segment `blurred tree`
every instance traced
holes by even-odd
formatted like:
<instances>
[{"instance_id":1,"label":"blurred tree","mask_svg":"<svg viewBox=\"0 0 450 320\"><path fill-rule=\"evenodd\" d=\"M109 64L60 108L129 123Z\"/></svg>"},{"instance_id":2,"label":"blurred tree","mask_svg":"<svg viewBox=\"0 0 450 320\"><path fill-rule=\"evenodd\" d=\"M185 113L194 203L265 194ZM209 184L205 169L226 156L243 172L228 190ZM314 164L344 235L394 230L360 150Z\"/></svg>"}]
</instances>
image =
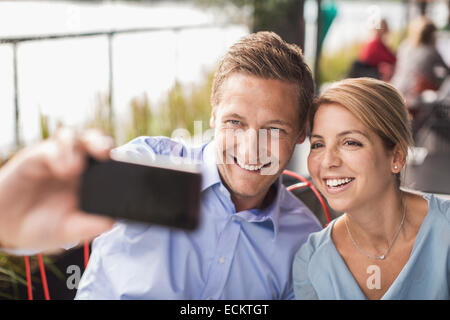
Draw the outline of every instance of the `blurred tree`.
<instances>
[{"instance_id":1,"label":"blurred tree","mask_svg":"<svg viewBox=\"0 0 450 320\"><path fill-rule=\"evenodd\" d=\"M302 49L304 46L304 21L303 14L304 0L194 0L197 4L205 6L226 6L232 4L239 8L250 8L252 15L251 31L254 32L265 30L273 31L280 35L285 41L298 44Z\"/></svg>"}]
</instances>

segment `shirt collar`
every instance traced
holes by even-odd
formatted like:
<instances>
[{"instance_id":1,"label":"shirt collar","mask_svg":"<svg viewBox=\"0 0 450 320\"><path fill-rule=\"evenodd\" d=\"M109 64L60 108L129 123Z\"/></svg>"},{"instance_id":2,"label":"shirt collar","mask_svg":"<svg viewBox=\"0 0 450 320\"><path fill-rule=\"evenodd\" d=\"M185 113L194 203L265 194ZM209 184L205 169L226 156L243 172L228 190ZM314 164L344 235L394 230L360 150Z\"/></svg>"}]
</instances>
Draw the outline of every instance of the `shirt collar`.
<instances>
[{"instance_id":1,"label":"shirt collar","mask_svg":"<svg viewBox=\"0 0 450 320\"><path fill-rule=\"evenodd\" d=\"M257 209L257 208L239 212L235 214L249 222L262 223L269 223L273 229L273 239L275 239L278 233L279 225L279 216L281 199L284 187L280 176L272 185L276 190L276 196L270 205L263 209ZM216 148L215 141L213 140L204 146L203 155L202 186L201 191L203 192L208 188L218 184L223 186L217 167ZM231 201L230 197L229 201Z\"/></svg>"},{"instance_id":2,"label":"shirt collar","mask_svg":"<svg viewBox=\"0 0 450 320\"><path fill-rule=\"evenodd\" d=\"M282 200L283 190L284 187L282 183L281 177L278 178L271 187L275 188L276 193L275 197L272 202L269 206L263 209L257 209L257 208L244 211L235 214L245 219L246 221L267 224L269 222L273 230L273 236L272 240L276 239L278 233L279 227L280 204Z\"/></svg>"},{"instance_id":3,"label":"shirt collar","mask_svg":"<svg viewBox=\"0 0 450 320\"><path fill-rule=\"evenodd\" d=\"M203 192L208 188L216 184L221 183L221 181L217 166L215 141L213 140L204 146L203 155L202 181L202 185L201 190Z\"/></svg>"}]
</instances>

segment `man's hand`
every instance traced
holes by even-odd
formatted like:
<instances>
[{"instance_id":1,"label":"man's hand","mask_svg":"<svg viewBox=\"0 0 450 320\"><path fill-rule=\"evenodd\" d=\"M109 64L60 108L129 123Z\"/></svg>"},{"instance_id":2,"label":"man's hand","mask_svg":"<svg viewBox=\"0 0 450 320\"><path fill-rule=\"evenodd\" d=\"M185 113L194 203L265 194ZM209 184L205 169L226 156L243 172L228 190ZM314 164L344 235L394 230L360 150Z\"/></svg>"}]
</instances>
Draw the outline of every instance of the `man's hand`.
<instances>
[{"instance_id":1,"label":"man's hand","mask_svg":"<svg viewBox=\"0 0 450 320\"><path fill-rule=\"evenodd\" d=\"M8 249L20 248L44 250L54 250L68 244L86 239L90 239L109 229L113 226L114 221L108 218L85 213L78 210L78 189L81 175L86 164L86 155L90 154L99 160L105 160L109 158L109 152L113 145L112 139L94 130L87 131L77 137L71 130L61 129L51 138L31 147L26 148L18 153L0 169L0 242L2 246Z\"/></svg>"}]
</instances>

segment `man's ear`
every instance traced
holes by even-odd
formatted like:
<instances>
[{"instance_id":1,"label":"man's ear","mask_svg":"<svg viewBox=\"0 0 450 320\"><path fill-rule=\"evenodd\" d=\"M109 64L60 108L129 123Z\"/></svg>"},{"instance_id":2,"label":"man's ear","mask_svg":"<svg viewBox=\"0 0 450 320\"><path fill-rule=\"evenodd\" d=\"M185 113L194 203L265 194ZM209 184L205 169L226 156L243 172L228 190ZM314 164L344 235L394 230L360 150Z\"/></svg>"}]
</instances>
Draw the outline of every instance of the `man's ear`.
<instances>
[{"instance_id":1,"label":"man's ear","mask_svg":"<svg viewBox=\"0 0 450 320\"><path fill-rule=\"evenodd\" d=\"M303 143L306 138L306 129L303 129L298 138L297 139L296 144L300 144Z\"/></svg>"},{"instance_id":2,"label":"man's ear","mask_svg":"<svg viewBox=\"0 0 450 320\"><path fill-rule=\"evenodd\" d=\"M211 128L215 128L216 112L216 108L214 105L212 108L210 117L209 124Z\"/></svg>"}]
</instances>

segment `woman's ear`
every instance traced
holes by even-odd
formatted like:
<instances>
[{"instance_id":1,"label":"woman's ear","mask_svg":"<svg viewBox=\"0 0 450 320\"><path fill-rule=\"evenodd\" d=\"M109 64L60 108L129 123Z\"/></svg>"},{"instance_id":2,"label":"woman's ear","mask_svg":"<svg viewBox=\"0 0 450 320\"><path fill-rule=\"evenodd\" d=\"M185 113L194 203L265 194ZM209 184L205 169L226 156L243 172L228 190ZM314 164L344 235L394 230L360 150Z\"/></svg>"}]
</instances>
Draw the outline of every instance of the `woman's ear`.
<instances>
[{"instance_id":1,"label":"woman's ear","mask_svg":"<svg viewBox=\"0 0 450 320\"><path fill-rule=\"evenodd\" d=\"M394 148L392 154L392 156L391 171L395 174L399 173L403 168L406 162L406 156L407 156L400 146L397 144Z\"/></svg>"}]
</instances>

